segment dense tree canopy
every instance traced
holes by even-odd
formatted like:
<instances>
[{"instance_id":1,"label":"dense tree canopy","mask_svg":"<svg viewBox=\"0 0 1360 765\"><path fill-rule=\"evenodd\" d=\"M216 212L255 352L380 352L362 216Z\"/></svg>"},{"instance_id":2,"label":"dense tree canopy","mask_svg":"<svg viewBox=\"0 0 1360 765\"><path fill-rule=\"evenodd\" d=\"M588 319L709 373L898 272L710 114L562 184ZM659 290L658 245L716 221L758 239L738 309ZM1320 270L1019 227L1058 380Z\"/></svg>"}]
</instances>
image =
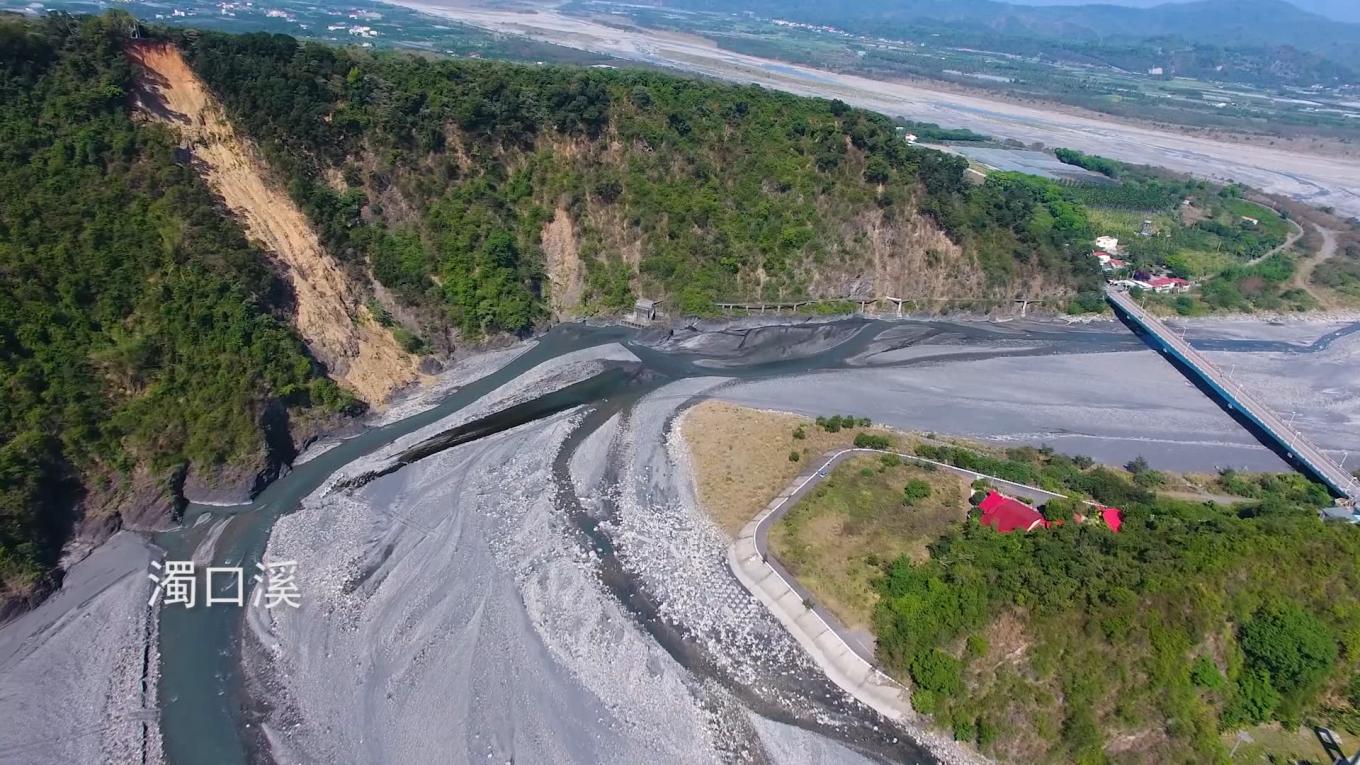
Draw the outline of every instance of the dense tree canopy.
<instances>
[{"instance_id":1,"label":"dense tree canopy","mask_svg":"<svg viewBox=\"0 0 1360 765\"><path fill-rule=\"evenodd\" d=\"M1360 568L1346 563L1360 554L1360 529L1319 521L1317 509L1331 502L1322 487L1296 475L1221 477L1221 489L1252 497L1233 507L1160 497L1106 468L1083 468L1064 456L1019 448L1007 458L982 455L967 449L925 445L926 456L1121 507L1125 522L1117 535L1098 523L1074 523L1075 514L1093 515L1091 508L1068 501L1044 514L1065 521L1060 527L1002 535L972 520L935 543L925 564L903 558L885 565L875 623L879 658L917 687L913 699L964 738L977 740L984 729L1008 760L1031 762L1212 762L1224 759L1219 731L1266 721L1356 720L1356 710L1323 708L1360 676ZM1113 737L1150 730L1149 744L1115 758L1105 749Z\"/></svg>"},{"instance_id":2,"label":"dense tree canopy","mask_svg":"<svg viewBox=\"0 0 1360 765\"><path fill-rule=\"evenodd\" d=\"M645 72L520 66L341 50L270 35L230 36L204 33L182 41L195 68L221 97L234 121L259 141L334 249L360 268L369 263L377 277L410 304L433 309L458 329L471 333L521 330L541 318L544 261L540 239L543 224L562 206L575 221L587 274L586 307L615 311L630 304L635 290L670 299L672 311L707 312L719 298L806 297L815 271L865 267L864 216L909 219L922 211L940 223L986 271L991 287L1002 290L1024 269L1049 273L1055 285L1094 279L1079 254L1091 234L1080 210L1051 185L1014 175L977 188L964 182L962 159L908 146L889 119L839 103Z\"/></svg>"},{"instance_id":3,"label":"dense tree canopy","mask_svg":"<svg viewBox=\"0 0 1360 765\"><path fill-rule=\"evenodd\" d=\"M78 19L55 14L39 22L0 19L0 575L7 595L27 592L50 569L70 527L69 512L83 476L124 477L140 465L162 475L187 462L214 466L261 450L258 416L269 401L343 408L352 402L316 369L293 331L269 312L287 299L286 290L191 169L174 161L175 145L165 131L134 123L126 106L133 76L122 51L127 29L120 17Z\"/></svg>"}]
</instances>

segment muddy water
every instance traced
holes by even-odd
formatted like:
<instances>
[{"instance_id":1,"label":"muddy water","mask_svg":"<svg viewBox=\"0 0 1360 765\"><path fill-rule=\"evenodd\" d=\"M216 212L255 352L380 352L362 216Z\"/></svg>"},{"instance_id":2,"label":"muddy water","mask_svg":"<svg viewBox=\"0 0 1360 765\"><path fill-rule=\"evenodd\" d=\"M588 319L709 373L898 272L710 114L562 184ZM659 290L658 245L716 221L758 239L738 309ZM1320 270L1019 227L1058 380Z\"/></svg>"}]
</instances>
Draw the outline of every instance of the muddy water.
<instances>
[{"instance_id":1,"label":"muddy water","mask_svg":"<svg viewBox=\"0 0 1360 765\"><path fill-rule=\"evenodd\" d=\"M540 363L567 352L610 342L623 342L642 362L642 370L618 371L508 411L426 441L407 456L412 460L571 406L588 405L585 425L573 436L553 477L559 507L601 559L600 579L658 643L693 673L726 685L755 712L830 735L871 756L894 761L925 760L918 750L874 733L874 720L828 701L824 677L791 678L782 689L800 696L835 725L827 726L735 687L680 628L663 624L645 587L624 570L600 524L618 511L607 506L588 511L577 502L565 472L571 454L587 434L617 412L625 416L640 396L668 381L697 376L733 377L733 390L779 385L784 379L805 382L820 373L858 376L846 387L873 386L875 375L905 375L909 368L939 369L939 358L902 358L903 349L948 350L948 363L964 368L975 361L1021 363L1028 359L1109 354L1116 358L1137 350L1149 376L1166 375L1165 364L1119 325L1073 328L1036 324L881 323L857 319L814 325L770 327L714 332L642 332L618 328L557 327L535 347L502 369L451 394L434 409L357 436L307 462L266 489L249 507L237 509L190 507L183 530L163 534L156 540L172 559L187 559L208 536L208 528L221 526L209 558L215 564L252 568L262 555L275 519L293 509L339 467L464 407ZM231 609L166 609L161 615L161 720L167 760L178 764L268 761L242 711L257 705L243 689L240 653L242 614ZM1214 340L1216 351L1276 350L1253 341ZM1203 462L1212 461L1213 445L1201 447ZM1299 352L1323 348L1329 340Z\"/></svg>"}]
</instances>

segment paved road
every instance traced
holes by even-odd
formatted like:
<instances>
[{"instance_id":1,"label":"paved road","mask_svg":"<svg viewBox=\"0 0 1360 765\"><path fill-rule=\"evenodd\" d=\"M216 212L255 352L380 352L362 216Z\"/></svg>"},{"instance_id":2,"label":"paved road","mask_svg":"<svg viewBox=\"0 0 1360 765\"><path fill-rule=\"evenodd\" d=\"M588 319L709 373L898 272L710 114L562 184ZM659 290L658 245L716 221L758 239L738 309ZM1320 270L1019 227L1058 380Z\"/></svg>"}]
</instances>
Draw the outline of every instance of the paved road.
<instances>
[{"instance_id":1,"label":"paved road","mask_svg":"<svg viewBox=\"0 0 1360 765\"><path fill-rule=\"evenodd\" d=\"M1268 408L1227 377L1182 338L1142 308L1126 292L1107 287L1106 294L1109 301L1170 347L1175 354L1236 401L1237 408L1254 421L1329 484L1333 490L1354 500L1360 499L1360 483L1329 456L1284 422Z\"/></svg>"},{"instance_id":2,"label":"paved road","mask_svg":"<svg viewBox=\"0 0 1360 765\"><path fill-rule=\"evenodd\" d=\"M1006 493L1039 504L1064 495L986 475L909 454L865 448L847 448L834 453L813 470L806 471L793 482L791 491L788 490L755 521L755 547L763 562L775 571L804 601L813 603L813 609L845 642L860 657L871 664L875 663L874 650L868 639L859 631L851 629L816 601L812 594L768 551L768 535L770 528L792 508L839 464L850 457L866 454L894 454L905 461L931 465L939 470L952 473L970 481L982 479Z\"/></svg>"}]
</instances>

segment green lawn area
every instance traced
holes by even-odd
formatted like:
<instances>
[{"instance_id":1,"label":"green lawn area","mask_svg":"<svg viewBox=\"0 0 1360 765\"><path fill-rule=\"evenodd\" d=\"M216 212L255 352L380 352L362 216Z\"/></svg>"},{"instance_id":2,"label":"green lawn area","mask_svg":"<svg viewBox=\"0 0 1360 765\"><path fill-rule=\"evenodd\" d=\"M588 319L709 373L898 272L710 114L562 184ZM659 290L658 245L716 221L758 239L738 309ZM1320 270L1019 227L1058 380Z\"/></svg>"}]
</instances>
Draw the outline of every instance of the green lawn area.
<instances>
[{"instance_id":1,"label":"green lawn area","mask_svg":"<svg viewBox=\"0 0 1360 765\"><path fill-rule=\"evenodd\" d=\"M1239 199L1235 200L1225 200L1220 203L1223 209L1220 218L1222 222L1232 224L1240 222L1242 217L1249 217L1259 221L1258 226L1260 231L1269 236L1284 239L1291 233L1291 227L1288 222L1272 209L1247 201Z\"/></svg>"},{"instance_id":2,"label":"green lawn area","mask_svg":"<svg viewBox=\"0 0 1360 765\"><path fill-rule=\"evenodd\" d=\"M770 535L771 552L834 614L853 629L869 629L878 597L871 582L882 573L882 563L906 555L918 561L929 557L925 546L965 518L969 485L952 474L866 455L845 460L775 525ZM907 502L905 489L910 482L920 495L922 484L929 486L929 495Z\"/></svg>"}]
</instances>

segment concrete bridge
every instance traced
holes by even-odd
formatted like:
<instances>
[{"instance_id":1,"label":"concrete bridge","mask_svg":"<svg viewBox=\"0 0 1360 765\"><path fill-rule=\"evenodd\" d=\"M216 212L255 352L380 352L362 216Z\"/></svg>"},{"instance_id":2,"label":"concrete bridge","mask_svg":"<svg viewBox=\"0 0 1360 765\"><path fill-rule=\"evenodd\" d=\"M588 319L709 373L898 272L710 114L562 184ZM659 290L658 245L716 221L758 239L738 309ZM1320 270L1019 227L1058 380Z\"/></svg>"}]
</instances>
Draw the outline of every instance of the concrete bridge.
<instances>
[{"instance_id":1,"label":"concrete bridge","mask_svg":"<svg viewBox=\"0 0 1360 765\"><path fill-rule=\"evenodd\" d=\"M1360 482L1328 455L1306 439L1243 389L1228 378L1182 338L1136 303L1125 291L1107 287L1105 296L1117 313L1127 318L1146 333L1150 343L1177 360L1211 389L1225 405L1256 425L1260 432L1297 464L1311 477L1323 483L1337 496L1355 502L1360 501Z\"/></svg>"}]
</instances>

